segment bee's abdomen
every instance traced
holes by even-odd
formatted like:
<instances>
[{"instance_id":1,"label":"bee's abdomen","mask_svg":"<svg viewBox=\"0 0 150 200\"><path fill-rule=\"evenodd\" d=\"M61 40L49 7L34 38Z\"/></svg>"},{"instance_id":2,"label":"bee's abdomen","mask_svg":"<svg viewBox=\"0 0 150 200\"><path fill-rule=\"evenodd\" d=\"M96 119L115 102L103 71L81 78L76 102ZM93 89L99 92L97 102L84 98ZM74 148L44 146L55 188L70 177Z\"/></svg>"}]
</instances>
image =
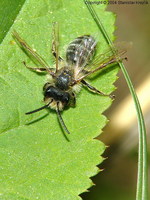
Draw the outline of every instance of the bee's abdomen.
<instances>
[{"instance_id":1,"label":"bee's abdomen","mask_svg":"<svg viewBox=\"0 0 150 200\"><path fill-rule=\"evenodd\" d=\"M69 64L77 65L82 67L86 65L91 59L92 61L93 56L95 52L96 42L94 38L92 36L88 35L85 35L77 38L72 42L69 45L66 52L66 59Z\"/></svg>"}]
</instances>

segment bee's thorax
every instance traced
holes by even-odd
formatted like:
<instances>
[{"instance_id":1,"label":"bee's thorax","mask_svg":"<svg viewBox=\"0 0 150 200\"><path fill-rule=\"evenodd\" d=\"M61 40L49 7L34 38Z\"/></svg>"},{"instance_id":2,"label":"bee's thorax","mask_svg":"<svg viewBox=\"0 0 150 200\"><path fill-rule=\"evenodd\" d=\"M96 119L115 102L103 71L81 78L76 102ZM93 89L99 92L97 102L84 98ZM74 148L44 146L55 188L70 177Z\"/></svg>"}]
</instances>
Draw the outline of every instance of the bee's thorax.
<instances>
[{"instance_id":1,"label":"bee's thorax","mask_svg":"<svg viewBox=\"0 0 150 200\"><path fill-rule=\"evenodd\" d=\"M71 84L73 76L72 78L72 74L73 74L72 72L69 68L65 67L61 69L57 72L56 77L54 81L55 82L55 86L60 89L66 91L68 90Z\"/></svg>"}]
</instances>

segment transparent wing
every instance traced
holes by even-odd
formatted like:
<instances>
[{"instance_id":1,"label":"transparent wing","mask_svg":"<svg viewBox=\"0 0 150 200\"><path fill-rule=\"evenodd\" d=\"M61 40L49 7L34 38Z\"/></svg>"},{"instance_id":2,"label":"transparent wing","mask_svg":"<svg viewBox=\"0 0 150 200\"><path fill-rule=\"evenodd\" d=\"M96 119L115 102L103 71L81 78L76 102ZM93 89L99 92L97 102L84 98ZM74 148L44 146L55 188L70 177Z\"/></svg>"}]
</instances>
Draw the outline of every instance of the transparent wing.
<instances>
[{"instance_id":1,"label":"transparent wing","mask_svg":"<svg viewBox=\"0 0 150 200\"><path fill-rule=\"evenodd\" d=\"M107 62L112 59L116 58L116 61L120 59L127 51L131 46L131 43L121 42L120 43L116 43L113 48L109 47L107 49L104 53L96 55L92 61L86 66L85 65L85 70L91 70L96 68L100 65Z\"/></svg>"},{"instance_id":2,"label":"transparent wing","mask_svg":"<svg viewBox=\"0 0 150 200\"><path fill-rule=\"evenodd\" d=\"M80 68L80 70L86 66L86 64L90 62L93 57L94 50L96 45L96 41L94 39L92 43L92 44L88 41L87 40L83 40L81 44L78 46L77 47L76 53L77 55L77 59L76 66Z\"/></svg>"},{"instance_id":3,"label":"transparent wing","mask_svg":"<svg viewBox=\"0 0 150 200\"><path fill-rule=\"evenodd\" d=\"M75 77L78 75L91 60L92 59L95 52L96 43L97 43L94 38L90 35L85 35L78 37L73 41L69 44L66 53L66 60L69 65L70 66L74 69Z\"/></svg>"},{"instance_id":4,"label":"transparent wing","mask_svg":"<svg viewBox=\"0 0 150 200\"><path fill-rule=\"evenodd\" d=\"M77 38L69 44L66 53L66 59L68 63L73 65L73 66L82 68L90 61L93 56L93 55L95 48L96 44L95 40L92 36L88 35L84 35L82 36Z\"/></svg>"},{"instance_id":5,"label":"transparent wing","mask_svg":"<svg viewBox=\"0 0 150 200\"><path fill-rule=\"evenodd\" d=\"M46 69L48 70L46 71L50 71L49 67L45 60L35 51L22 39L16 31L13 31L12 36L13 34L13 36L19 44L28 54L33 56L38 63Z\"/></svg>"},{"instance_id":6,"label":"transparent wing","mask_svg":"<svg viewBox=\"0 0 150 200\"><path fill-rule=\"evenodd\" d=\"M89 75L89 71L91 75L91 71L92 72L94 73L100 66L104 66L108 63L109 64L113 62L113 63L117 62L122 59L122 57L127 51L127 50L131 45L131 43L129 43L121 42L116 44L113 49L109 47L103 54L99 54L95 56L93 60L83 68L82 67L82 72L81 69L76 77L76 80L79 79L84 76L85 77ZM84 74L85 72L85 76Z\"/></svg>"},{"instance_id":7,"label":"transparent wing","mask_svg":"<svg viewBox=\"0 0 150 200\"><path fill-rule=\"evenodd\" d=\"M113 50L109 48L105 53L94 56L96 57L87 65L86 65L82 71L83 72L78 73L78 74L75 78L74 84L77 84L75 83L79 82L91 74L102 69L108 65L111 64L121 61L127 58L125 57L121 57L127 52L127 48L131 47L131 43L123 43L124 45L123 47L121 42L120 42L117 50L114 46L114 48ZM119 45L121 44L121 46Z\"/></svg>"},{"instance_id":8,"label":"transparent wing","mask_svg":"<svg viewBox=\"0 0 150 200\"><path fill-rule=\"evenodd\" d=\"M56 73L58 71L58 67L59 57L59 27L57 22L54 22L53 25L52 36L53 40L52 45L52 52L56 60Z\"/></svg>"}]
</instances>

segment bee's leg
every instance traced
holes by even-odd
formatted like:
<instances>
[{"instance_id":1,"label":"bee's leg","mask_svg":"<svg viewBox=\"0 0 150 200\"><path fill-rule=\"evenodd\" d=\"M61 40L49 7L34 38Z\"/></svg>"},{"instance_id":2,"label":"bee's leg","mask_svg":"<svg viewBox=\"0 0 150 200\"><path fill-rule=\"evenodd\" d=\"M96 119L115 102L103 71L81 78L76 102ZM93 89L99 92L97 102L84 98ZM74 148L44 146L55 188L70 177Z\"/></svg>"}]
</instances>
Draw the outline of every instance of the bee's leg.
<instances>
[{"instance_id":1,"label":"bee's leg","mask_svg":"<svg viewBox=\"0 0 150 200\"><path fill-rule=\"evenodd\" d=\"M23 63L25 66L27 68L34 71L39 72L46 72L47 70L47 68L34 68L27 66L26 62L24 60ZM53 70L53 68L48 68L49 70Z\"/></svg>"},{"instance_id":2,"label":"bee's leg","mask_svg":"<svg viewBox=\"0 0 150 200\"><path fill-rule=\"evenodd\" d=\"M108 95L100 91L99 90L92 86L84 80L80 81L82 82L82 84L89 88L92 92L95 92L99 94L104 96L108 96L112 99L114 99L115 96L113 95Z\"/></svg>"}]
</instances>

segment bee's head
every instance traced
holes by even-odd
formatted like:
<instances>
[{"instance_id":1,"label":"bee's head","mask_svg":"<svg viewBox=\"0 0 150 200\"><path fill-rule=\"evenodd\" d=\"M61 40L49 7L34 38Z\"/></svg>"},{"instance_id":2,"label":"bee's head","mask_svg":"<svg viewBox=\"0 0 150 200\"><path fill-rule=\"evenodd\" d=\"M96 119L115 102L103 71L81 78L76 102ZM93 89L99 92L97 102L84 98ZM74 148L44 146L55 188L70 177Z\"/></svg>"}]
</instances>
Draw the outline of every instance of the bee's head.
<instances>
[{"instance_id":1,"label":"bee's head","mask_svg":"<svg viewBox=\"0 0 150 200\"><path fill-rule=\"evenodd\" d=\"M44 91L44 100L46 103L47 104L37 109L26 113L27 114L31 114L39 111L49 107L56 110L57 115L61 125L68 134L70 133L67 128L64 122L60 112L64 107L69 105L70 104L71 96L69 92L66 92L58 88L51 85L49 84L51 83L46 83L43 89Z\"/></svg>"},{"instance_id":2,"label":"bee's head","mask_svg":"<svg viewBox=\"0 0 150 200\"><path fill-rule=\"evenodd\" d=\"M61 110L68 105L69 105L71 97L69 93L61 90L59 88L52 86L47 86L49 87L45 88L44 93L44 101L47 102L51 102L50 105L50 106L52 109L56 109L58 103L59 105L59 109Z\"/></svg>"}]
</instances>

